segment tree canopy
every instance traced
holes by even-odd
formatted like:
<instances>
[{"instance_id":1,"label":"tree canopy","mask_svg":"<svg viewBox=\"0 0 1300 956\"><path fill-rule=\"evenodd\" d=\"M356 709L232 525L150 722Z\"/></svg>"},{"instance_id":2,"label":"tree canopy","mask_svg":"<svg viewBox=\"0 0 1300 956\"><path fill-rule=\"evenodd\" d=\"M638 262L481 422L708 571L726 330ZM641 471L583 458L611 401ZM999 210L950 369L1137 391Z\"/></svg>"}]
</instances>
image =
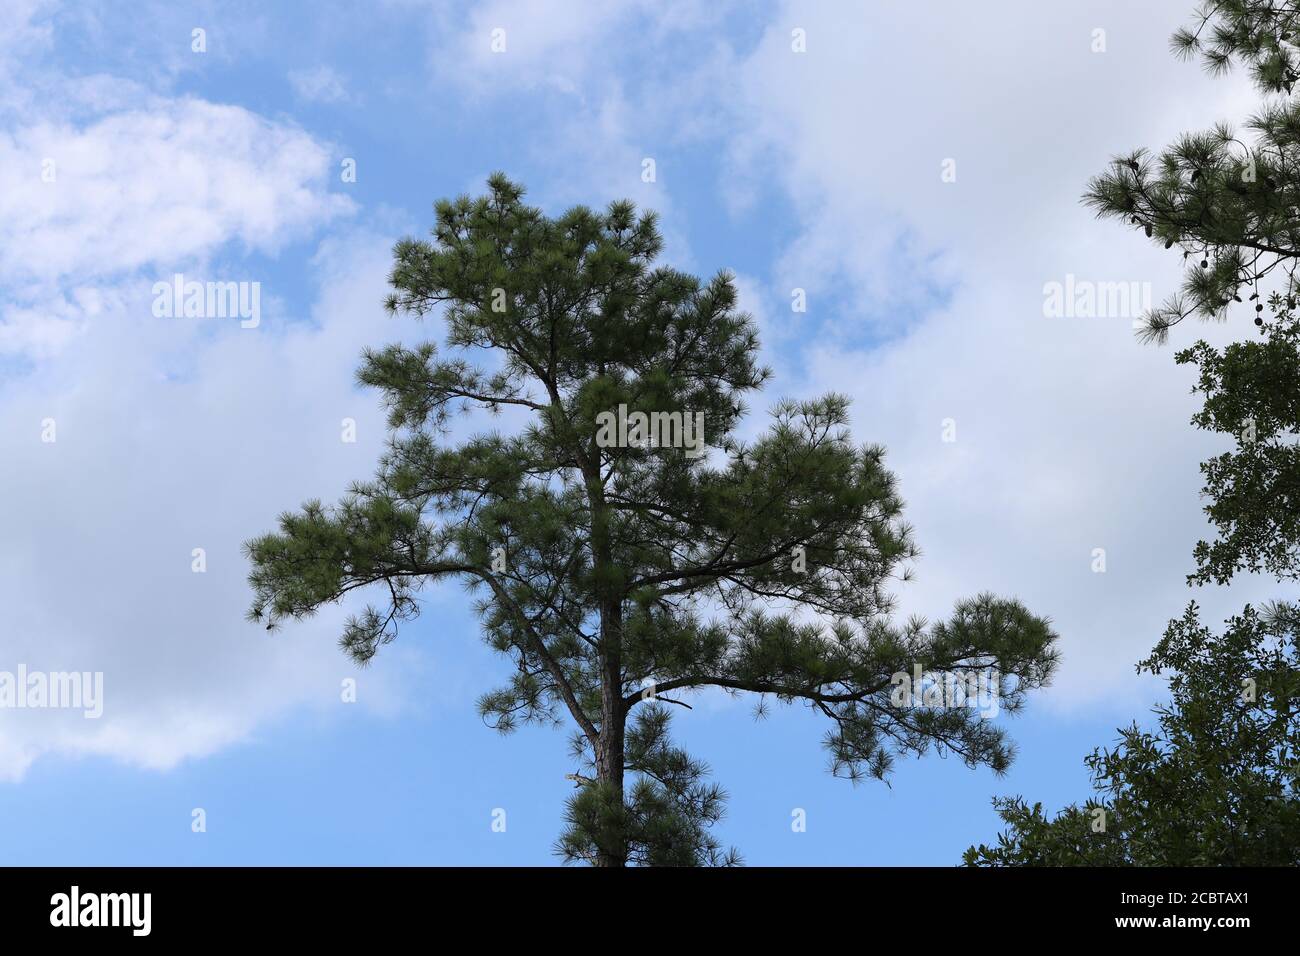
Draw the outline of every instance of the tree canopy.
<instances>
[{"instance_id":1,"label":"tree canopy","mask_svg":"<svg viewBox=\"0 0 1300 956\"><path fill-rule=\"evenodd\" d=\"M1297 654L1300 613L1293 605L1276 605L1259 612L1248 606L1216 635L1200 623L1194 602L1170 627L1138 671L1170 676L1171 703L1155 708L1159 726L1153 731L1131 724L1113 749L1097 748L1087 759L1096 794L1082 805L1070 805L1053 818L1019 798L998 799L994 805L1007 828L994 844L968 848L963 859L970 866L1068 865L1135 866L1300 865L1300 681L1300 659Z\"/></svg>"},{"instance_id":2,"label":"tree canopy","mask_svg":"<svg viewBox=\"0 0 1300 956\"><path fill-rule=\"evenodd\" d=\"M328 508L316 500L280 517L279 529L248 543L253 618L273 627L365 589L382 597L348 622L340 643L357 662L368 662L419 610L418 592L432 581L459 578L475 592L485 640L511 662L510 677L479 701L484 720L505 733L524 723L572 723L576 789L557 848L563 859L607 865L735 862L708 833L721 814L724 793L706 780L707 768L670 744L668 707L688 705L682 694L710 688L811 707L825 718L831 771L850 778L886 777L896 756L937 749L1001 772L1013 755L1003 730L968 708L896 707L890 701L891 677L919 665L959 676L995 668L1001 709L1014 711L1049 678L1056 661L1053 629L1015 600L982 595L959 602L950 620L896 622L890 584L906 575L917 552L881 448L852 442L844 396L776 401L766 429L750 442L736 436L748 398L767 381L755 328L726 272L704 281L656 262L663 245L654 215L617 201L602 212L579 206L553 218L523 203L523 188L497 173L481 197L438 202L431 240L407 239L396 245L389 309L442 317L445 341L367 351L357 379L380 392L389 412L390 440L375 476ZM703 445L693 448L645 435L611 443L601 426L616 409L622 415L690 416L703 422ZM507 411L516 427L450 441L453 415Z\"/></svg>"},{"instance_id":3,"label":"tree canopy","mask_svg":"<svg viewBox=\"0 0 1300 956\"><path fill-rule=\"evenodd\" d=\"M1236 64L1246 65L1262 92L1288 94L1280 99L1267 99L1241 135L1229 123L1183 136L1157 153L1143 147L1113 159L1109 169L1090 182L1083 200L1101 216L1126 222L1169 250L1177 246L1187 266L1181 291L1147 315L1144 336L1163 343L1172 327L1190 316L1226 321L1232 306L1247 297L1259 313L1273 292L1294 309L1297 257L1300 246L1300 184L1293 172L1300 154L1300 106L1288 97L1296 80L1300 11L1295 3L1270 0L1208 0L1192 27L1180 29L1172 39L1173 50L1184 57L1200 57L1212 73L1223 73Z\"/></svg>"}]
</instances>

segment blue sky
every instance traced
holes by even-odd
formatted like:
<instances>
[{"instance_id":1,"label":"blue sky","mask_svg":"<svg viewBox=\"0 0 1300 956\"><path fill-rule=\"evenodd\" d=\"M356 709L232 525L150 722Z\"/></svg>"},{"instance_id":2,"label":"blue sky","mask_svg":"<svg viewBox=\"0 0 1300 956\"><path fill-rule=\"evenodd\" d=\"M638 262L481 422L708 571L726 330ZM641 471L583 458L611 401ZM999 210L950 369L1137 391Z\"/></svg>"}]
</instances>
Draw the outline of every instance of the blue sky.
<instances>
[{"instance_id":1,"label":"blue sky","mask_svg":"<svg viewBox=\"0 0 1300 956\"><path fill-rule=\"evenodd\" d=\"M887 445L923 555L900 595L904 612L940 617L960 598L989 589L1054 618L1065 656L1059 679L1009 725L1020 755L1003 780L950 759L901 760L890 786L830 779L813 714L779 707L757 724L745 702L710 696L674 720L678 736L733 795L718 835L753 864L949 864L997 830L990 797L1018 793L1054 808L1088 793L1082 757L1159 699L1160 685L1134 676L1134 665L1189 599L1190 547L1202 533L1195 464L1213 447L1188 427L1190 380L1169 351L1137 345L1127 316L1046 318L1043 284L1065 279L1150 282L1158 299L1175 288L1178 264L1079 207L1084 182L1114 153L1249 112L1253 98L1240 78L1212 81L1166 54L1167 35L1191 13L1187 1L999 4L1000 14L944 3L942 15L894 4L578 3L114 3L17 0L0 15L0 450L0 476L0 594L9 610L0 668L103 670L106 712L98 722L55 711L0 711L0 862L31 864L549 864L571 768L564 732L531 728L504 739L480 724L472 704L508 667L481 644L464 592L448 587L426 594L423 616L361 673L333 646L345 608L271 636L241 620L249 599L238 545L308 497L329 500L370 473L384 437L377 399L351 385L362 347L438 335L437 324L385 317L381 305L392 240L428 230L434 200L479 189L490 171L505 170L549 211L625 197L662 212L668 262L704 275L732 269L776 373L766 398L839 390L854 397L854 436ZM174 275L261 283L262 323L154 318L150 288ZM1267 593L1249 581L1195 595L1212 621ZM357 421L357 443L339 441L341 419ZM357 703L339 700L345 678L358 680ZM808 312L790 311L792 289L807 291ZM807 832L791 832L792 809L807 810ZM207 832L191 832L193 809L206 811ZM57 422L57 442L39 440L45 419ZM209 567L193 574L190 555L201 546ZM506 832L491 830L494 809L506 810Z\"/></svg>"}]
</instances>

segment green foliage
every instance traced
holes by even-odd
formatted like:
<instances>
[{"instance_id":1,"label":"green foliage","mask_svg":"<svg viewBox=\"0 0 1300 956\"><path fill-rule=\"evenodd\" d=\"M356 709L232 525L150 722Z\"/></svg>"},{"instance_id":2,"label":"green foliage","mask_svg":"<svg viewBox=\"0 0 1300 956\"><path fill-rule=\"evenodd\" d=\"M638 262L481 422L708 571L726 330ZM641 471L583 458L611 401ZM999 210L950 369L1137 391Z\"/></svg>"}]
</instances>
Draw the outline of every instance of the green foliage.
<instances>
[{"instance_id":1,"label":"green foliage","mask_svg":"<svg viewBox=\"0 0 1300 956\"><path fill-rule=\"evenodd\" d=\"M1038 803L1031 807L1019 798L995 800L995 807L1007 827L994 846L969 847L963 858L968 866L1085 865L1186 866L1229 865L1300 865L1300 660L1297 656L1300 611L1290 605L1275 605L1262 614L1250 607L1228 621L1223 635L1215 635L1199 623L1194 603L1181 618L1173 621L1149 658L1138 664L1138 672L1169 673L1172 702L1155 710L1160 728L1155 734L1131 725L1113 750L1098 749L1087 759L1097 796L1049 820ZM1104 831L1093 824L1104 819Z\"/></svg>"},{"instance_id":2,"label":"green foliage","mask_svg":"<svg viewBox=\"0 0 1300 956\"><path fill-rule=\"evenodd\" d=\"M1225 321L1234 302L1251 301L1260 313L1271 290L1279 294L1294 308L1297 256L1296 216L1300 203L1300 182L1294 174L1300 154L1300 106L1290 100L1267 103L1247 125L1250 135L1244 140L1226 123L1210 131L1184 135L1172 146L1154 155L1144 148L1114 159L1108 171L1090 181L1084 199L1101 216L1123 220L1166 248L1178 246L1187 265L1182 290L1147 315L1143 336L1163 343L1171 327L1191 315ZM1290 93L1297 78L1297 28L1300 24L1300 4L1270 0L1210 0L1199 14L1196 25L1176 32L1172 44L1179 54L1200 57L1213 72L1223 72L1235 61L1246 64L1262 91Z\"/></svg>"},{"instance_id":3,"label":"green foliage","mask_svg":"<svg viewBox=\"0 0 1300 956\"><path fill-rule=\"evenodd\" d=\"M1177 30L1170 43L1175 53L1185 58L1198 57L1212 74L1220 74L1229 70L1235 61L1246 66L1259 89L1265 93L1291 92L1300 73L1296 42L1300 35L1300 10L1295 3L1284 0L1208 0L1198 12L1193 25Z\"/></svg>"},{"instance_id":4,"label":"green foliage","mask_svg":"<svg viewBox=\"0 0 1300 956\"><path fill-rule=\"evenodd\" d=\"M734 849L724 850L706 829L722 818L727 794L719 785L704 783L709 768L672 745L667 734L671 718L665 707L651 705L637 712L627 736L627 771L635 775L635 782L623 800L608 783L579 776L580 789L567 803L565 816L567 827L555 849L566 862L598 862L604 854L626 848L628 863L653 866L738 866L742 859ZM579 740L574 749L581 754L585 749Z\"/></svg>"},{"instance_id":5,"label":"green foliage","mask_svg":"<svg viewBox=\"0 0 1300 956\"><path fill-rule=\"evenodd\" d=\"M1265 571L1280 579L1300 579L1300 401L1300 321L1283 303L1274 301L1277 318L1261 326L1259 340L1233 343L1219 350L1202 341L1177 354L1178 363L1195 365L1199 370L1198 392L1204 394L1204 405L1192 420L1202 430L1233 437L1235 447L1201 464L1205 480L1206 512L1219 534L1216 541L1198 543L1195 553L1198 568L1191 581L1226 583L1239 571Z\"/></svg>"},{"instance_id":6,"label":"green foliage","mask_svg":"<svg viewBox=\"0 0 1300 956\"><path fill-rule=\"evenodd\" d=\"M1154 156L1142 148L1113 161L1108 171L1090 181L1084 200L1102 216L1126 221L1166 248L1179 247L1186 265L1182 290L1145 316L1144 338L1163 343L1170 329L1191 315L1225 321L1233 304L1251 302L1262 312L1271 282L1281 283L1281 296L1294 300L1297 259L1295 210L1300 203L1300 183L1291 173L1300 157L1300 105L1289 102L1268 106L1247 125L1255 134L1251 145L1241 140L1230 126L1222 125L1209 132L1184 135L1175 145Z\"/></svg>"},{"instance_id":7,"label":"green foliage","mask_svg":"<svg viewBox=\"0 0 1300 956\"><path fill-rule=\"evenodd\" d=\"M389 308L423 315L438 310L446 324L446 358L433 343L367 351L358 379L384 396L392 434L375 479L358 485L333 509L314 502L281 517L279 530L248 543L255 619L274 626L366 588L384 601L350 621L341 642L358 662L368 661L418 609L414 595L429 582L456 577L474 591L486 641L513 664L510 679L479 701L483 719L505 733L524 723L572 720L578 727L576 756L594 768L595 778L581 778L558 849L565 858L606 864L731 862L705 833L721 812L722 793L703 784L704 769L667 744L667 720L648 708L626 723L652 682L664 703L686 706L668 693L715 687L813 707L828 718L832 769L847 776L886 776L893 755L939 748L1001 771L1012 757L1002 731L968 711L903 710L889 705L890 676L919 663L931 670L1001 669L1001 705L1015 711L1028 691L1047 683L1056 659L1051 628L1016 602L986 596L960 604L949 623L891 625L889 584L917 554L880 447L853 445L843 396L775 403L768 429L748 443L734 436L748 395L765 382L753 320L738 308L734 282L723 272L707 282L655 263L662 244L654 218L618 201L601 213L579 206L554 219L522 203L522 188L495 174L484 197L439 202L432 241L406 239L396 245ZM703 414L706 455L655 442L613 447L599 440L601 416L622 406L629 412ZM519 427L448 443L453 415L508 410Z\"/></svg>"},{"instance_id":8,"label":"green foliage","mask_svg":"<svg viewBox=\"0 0 1300 956\"><path fill-rule=\"evenodd\" d=\"M998 835L998 843L991 847L983 844L966 849L963 860L965 866L1119 866L1131 863L1113 825L1103 833L1093 830L1098 808L1109 813L1109 808L1098 799L1090 799L1082 806L1069 805L1055 817L1047 817L1040 802L1030 806L1020 797L994 798L993 805L1007 829Z\"/></svg>"}]
</instances>

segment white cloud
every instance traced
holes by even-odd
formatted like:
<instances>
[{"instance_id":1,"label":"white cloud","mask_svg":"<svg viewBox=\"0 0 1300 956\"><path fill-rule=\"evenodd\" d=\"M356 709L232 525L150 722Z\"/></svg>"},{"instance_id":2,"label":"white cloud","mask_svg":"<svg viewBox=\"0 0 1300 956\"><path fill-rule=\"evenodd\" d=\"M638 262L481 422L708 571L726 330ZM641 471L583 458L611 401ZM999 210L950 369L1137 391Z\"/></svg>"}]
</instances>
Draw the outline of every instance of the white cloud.
<instances>
[{"instance_id":1,"label":"white cloud","mask_svg":"<svg viewBox=\"0 0 1300 956\"><path fill-rule=\"evenodd\" d=\"M716 30L733 3L716 0L614 0L598 4L557 4L525 0L490 0L469 10L454 3L436 4L431 12L434 39L430 62L438 81L486 96L537 89L561 93L581 103L599 104L610 78L631 79L643 66L649 68L644 78L662 96L672 97L689 88L688 77L654 68L686 42ZM683 113L676 120L687 121Z\"/></svg>"},{"instance_id":2,"label":"white cloud","mask_svg":"<svg viewBox=\"0 0 1300 956\"><path fill-rule=\"evenodd\" d=\"M207 254L232 241L249 249L273 253L288 240L306 233L351 208L350 200L326 189L332 166L329 150L300 129L264 119L244 109L190 98L175 100L156 99L133 110L114 113L83 126L39 122L0 132L0 165L5 171L5 187L0 193L0 240L6 252L0 262L0 279L10 283L53 280L63 276L105 276L164 260L170 262Z\"/></svg>"},{"instance_id":3,"label":"white cloud","mask_svg":"<svg viewBox=\"0 0 1300 956\"><path fill-rule=\"evenodd\" d=\"M91 286L129 282L149 286L190 264L206 261L228 249L274 254L285 244L353 210L349 198L327 189L333 165L329 149L296 127L274 123L241 108L192 99L151 99L84 123L39 121L0 131L0 352L50 356L66 343L71 332L96 315L106 293Z\"/></svg>"},{"instance_id":4,"label":"white cloud","mask_svg":"<svg viewBox=\"0 0 1300 956\"><path fill-rule=\"evenodd\" d=\"M348 93L339 74L326 65L320 65L310 69L294 70L287 74L291 85L297 97L309 102L336 103L348 99Z\"/></svg>"},{"instance_id":5,"label":"white cloud","mask_svg":"<svg viewBox=\"0 0 1300 956\"><path fill-rule=\"evenodd\" d=\"M886 444L923 551L917 582L902 589L905 606L938 616L957 598L985 588L1022 597L1034 610L1054 617L1066 654L1060 678L1045 702L1076 704L1137 692L1131 669L1192 594L1183 584L1201 528L1197 464L1216 444L1191 429L1190 371L1174 367L1172 350L1137 345L1127 319L1048 319L1043 314L1043 284L1072 274L1095 281L1151 281L1157 300L1178 283L1178 261L1110 222L1098 223L1078 202L1087 180L1115 153L1140 144L1159 146L1183 130L1248 113L1254 98L1243 80L1211 80L1168 55L1166 37L1190 12L1181 0L1141 7L1115 3L1086 11L1021 1L994 18L982 7L954 7L942 17L909 6L788 5L746 61L733 99L738 208L755 196L753 177L772 177L801 213L803 234L786 251L766 296L788 312L790 286L809 288L809 317L822 331L800 354L780 353L778 381L811 392L835 389L855 397L855 434ZM1231 593L1197 592L1209 620L1267 589L1248 581ZM1095 24L1110 23L1107 54L1089 51ZM933 298L926 284L936 276L952 285L950 302ZM791 26L807 29L808 53L790 51ZM1107 573L1091 573L1092 550L1106 548ZM941 422L956 419L958 442L941 441ZM941 182L941 162L957 160L957 182ZM1186 330L1220 339L1239 328Z\"/></svg>"},{"instance_id":6,"label":"white cloud","mask_svg":"<svg viewBox=\"0 0 1300 956\"><path fill-rule=\"evenodd\" d=\"M273 277L230 275L351 212L352 202L335 190L330 148L296 126L197 98L160 98L112 77L70 79L42 70L40 82L5 101L41 104L0 119L0 352L21 372L0 382L0 496L6 533L0 549L0 580L7 616L0 670L104 672L104 716L87 721L78 710L5 710L0 726L0 779L17 779L43 754L97 754L149 767L166 767L244 739L266 721L307 704L335 713L343 677L358 677L360 707L401 707L402 690L427 664L407 646L360 675L336 648L340 611L275 637L241 619L249 598L240 543L273 527L276 513L315 493L328 500L372 468L384 437L380 408L350 384L361 345L400 332L381 310L390 239L365 235L322 245L316 309L288 309ZM157 319L151 313L153 281L194 268L211 278L265 281L263 325L243 330L237 320ZM0 24L0 67L29 28L10 20ZM344 416L359 422L358 443L339 441ZM206 549L207 572L191 572L192 549ZM52 182L41 179L46 157L55 160ZM50 420L56 441L41 441Z\"/></svg>"},{"instance_id":7,"label":"white cloud","mask_svg":"<svg viewBox=\"0 0 1300 956\"><path fill-rule=\"evenodd\" d=\"M37 15L47 12L54 6L49 0L9 0L0 10L0 55L8 55L18 50L46 44L51 36L51 29L48 23L36 23Z\"/></svg>"},{"instance_id":8,"label":"white cloud","mask_svg":"<svg viewBox=\"0 0 1300 956\"><path fill-rule=\"evenodd\" d=\"M306 323L277 312L252 331L226 320L155 319L147 294L120 294L65 344L57 362L1 391L0 500L7 503L0 565L7 619L2 669L103 671L105 712L97 721L59 710L6 711L0 727L0 778L17 778L42 754L97 754L160 769L244 739L268 720L306 705L339 715L341 679L354 676L360 685L359 707L399 708L413 682L426 679L427 659L412 645L398 645L361 673L336 648L342 613L335 609L274 635L242 620L249 598L240 543L273 527L276 513L316 494L329 501L374 467L385 431L375 396L353 389L352 376L362 345L398 337L406 326L385 316L381 304L389 261L388 238L366 237L327 247L318 269L319 301ZM344 417L357 421L357 443L339 440ZM194 548L206 550L206 573L191 571ZM43 421L54 420L56 441L41 442Z\"/></svg>"},{"instance_id":9,"label":"white cloud","mask_svg":"<svg viewBox=\"0 0 1300 956\"><path fill-rule=\"evenodd\" d=\"M432 61L440 79L479 88L508 81L511 86L543 85L571 93L586 78L590 64L601 50L603 35L627 18L638 4L616 2L586 6L571 4L540 4L523 0L498 0L477 6L454 26L438 47ZM443 21L451 21L450 10L441 14Z\"/></svg>"},{"instance_id":10,"label":"white cloud","mask_svg":"<svg viewBox=\"0 0 1300 956\"><path fill-rule=\"evenodd\" d=\"M477 100L487 121L537 123L536 131L522 126L515 143L529 163L548 174L528 183L530 201L555 211L578 203L599 208L613 199L628 199L660 214L667 260L680 268L693 268L693 254L686 236L687 221L674 201L688 174L674 162L673 152L689 141L712 151L723 76L734 58L721 23L734 3L710 0L619 0L594 6L544 4L528 0L494 0L467 11L453 4L436 5L430 14L433 38L429 61L435 83ZM503 157L508 174L513 155ZM481 188L481 177L467 188Z\"/></svg>"}]
</instances>

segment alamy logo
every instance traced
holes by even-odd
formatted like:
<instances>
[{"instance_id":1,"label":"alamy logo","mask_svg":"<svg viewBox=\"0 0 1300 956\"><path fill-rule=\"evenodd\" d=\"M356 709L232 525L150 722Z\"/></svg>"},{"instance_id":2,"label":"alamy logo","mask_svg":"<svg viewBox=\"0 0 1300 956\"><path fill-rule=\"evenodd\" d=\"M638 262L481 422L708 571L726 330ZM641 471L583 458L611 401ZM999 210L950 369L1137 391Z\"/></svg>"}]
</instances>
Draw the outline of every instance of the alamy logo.
<instances>
[{"instance_id":1,"label":"alamy logo","mask_svg":"<svg viewBox=\"0 0 1300 956\"><path fill-rule=\"evenodd\" d=\"M917 707L921 708L944 709L976 707L981 717L988 718L996 717L1000 709L1000 674L996 669L972 670L960 673L925 671L920 664L915 664L912 673L900 671L892 675L890 701L893 706L902 709Z\"/></svg>"},{"instance_id":2,"label":"alamy logo","mask_svg":"<svg viewBox=\"0 0 1300 956\"><path fill-rule=\"evenodd\" d=\"M619 404L617 413L610 411L601 412L595 417L598 428L596 439L597 446L603 448L627 447L684 448L688 458L696 458L704 454L704 412L627 412L626 404Z\"/></svg>"},{"instance_id":3,"label":"alamy logo","mask_svg":"<svg viewBox=\"0 0 1300 956\"><path fill-rule=\"evenodd\" d=\"M19 665L18 672L0 671L0 709L81 709L85 719L98 719L103 713L103 672L55 672L29 671L25 665Z\"/></svg>"},{"instance_id":4,"label":"alamy logo","mask_svg":"<svg viewBox=\"0 0 1300 956\"><path fill-rule=\"evenodd\" d=\"M151 929L151 893L81 893L78 886L73 885L69 893L57 893L51 897L50 925L56 927L131 927L134 936L149 936Z\"/></svg>"},{"instance_id":5,"label":"alamy logo","mask_svg":"<svg viewBox=\"0 0 1300 956\"><path fill-rule=\"evenodd\" d=\"M172 282L158 281L151 287L154 298L152 312L157 318L241 318L241 328L256 328L260 323L260 282L211 282L187 281L182 273L174 274Z\"/></svg>"},{"instance_id":6,"label":"alamy logo","mask_svg":"<svg viewBox=\"0 0 1300 956\"><path fill-rule=\"evenodd\" d=\"M1072 274L1066 274L1064 283L1054 280L1044 284L1043 291L1043 315L1049 318L1120 318L1137 319L1151 310L1151 282L1127 281L1098 282L1078 279Z\"/></svg>"}]
</instances>

